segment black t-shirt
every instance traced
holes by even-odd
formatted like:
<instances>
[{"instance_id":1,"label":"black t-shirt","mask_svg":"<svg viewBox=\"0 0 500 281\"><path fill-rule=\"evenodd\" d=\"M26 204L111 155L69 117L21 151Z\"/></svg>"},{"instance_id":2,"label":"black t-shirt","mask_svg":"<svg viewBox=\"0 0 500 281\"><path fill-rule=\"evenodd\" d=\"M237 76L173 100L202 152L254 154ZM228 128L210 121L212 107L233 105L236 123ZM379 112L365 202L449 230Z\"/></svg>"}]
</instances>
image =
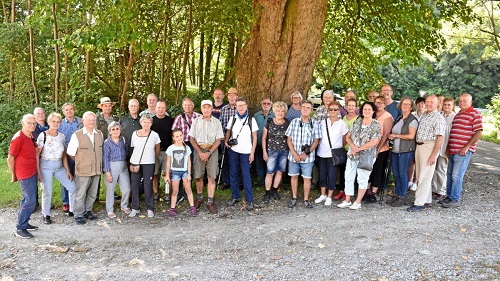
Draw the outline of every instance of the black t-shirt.
<instances>
[{"instance_id":1,"label":"black t-shirt","mask_svg":"<svg viewBox=\"0 0 500 281\"><path fill-rule=\"evenodd\" d=\"M212 116L213 116L218 119L220 119L220 116L221 110L226 104L224 103L220 104L222 105L216 106L214 104L212 112Z\"/></svg>"},{"instance_id":2,"label":"black t-shirt","mask_svg":"<svg viewBox=\"0 0 500 281\"><path fill-rule=\"evenodd\" d=\"M172 143L172 128L171 130L174 120L174 119L169 116L165 116L165 117L161 119L154 115L153 119L153 123L151 127L151 130L155 131L159 136L161 141L160 146L161 150L166 150Z\"/></svg>"},{"instance_id":3,"label":"black t-shirt","mask_svg":"<svg viewBox=\"0 0 500 281\"><path fill-rule=\"evenodd\" d=\"M276 150L279 151L284 150L288 150L287 137L285 133L290 123L286 118L284 123L280 125L275 124L273 119L269 119L266 125L267 133L267 143L268 149Z\"/></svg>"}]
</instances>

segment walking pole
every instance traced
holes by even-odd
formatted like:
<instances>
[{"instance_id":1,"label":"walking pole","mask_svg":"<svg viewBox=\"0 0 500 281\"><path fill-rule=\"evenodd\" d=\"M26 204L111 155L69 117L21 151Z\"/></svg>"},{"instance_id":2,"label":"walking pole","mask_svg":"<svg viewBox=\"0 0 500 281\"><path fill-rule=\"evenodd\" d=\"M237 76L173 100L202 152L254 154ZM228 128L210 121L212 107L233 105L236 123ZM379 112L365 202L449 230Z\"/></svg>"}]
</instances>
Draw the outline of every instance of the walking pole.
<instances>
[{"instance_id":1,"label":"walking pole","mask_svg":"<svg viewBox=\"0 0 500 281\"><path fill-rule=\"evenodd\" d=\"M226 148L224 147L222 155L221 162L219 166L219 173L217 182L217 186L219 189L221 177L223 164L224 162L225 155L226 151L225 153Z\"/></svg>"}]
</instances>

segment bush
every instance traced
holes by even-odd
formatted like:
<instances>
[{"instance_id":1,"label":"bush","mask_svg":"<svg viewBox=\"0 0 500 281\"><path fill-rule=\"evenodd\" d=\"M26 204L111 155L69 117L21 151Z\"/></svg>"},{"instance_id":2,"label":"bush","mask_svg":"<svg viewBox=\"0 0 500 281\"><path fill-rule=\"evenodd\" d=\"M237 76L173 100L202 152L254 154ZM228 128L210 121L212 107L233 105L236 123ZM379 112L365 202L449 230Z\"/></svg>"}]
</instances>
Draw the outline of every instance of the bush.
<instances>
[{"instance_id":1,"label":"bush","mask_svg":"<svg viewBox=\"0 0 500 281\"><path fill-rule=\"evenodd\" d=\"M487 107L490 111L492 116L495 121L494 120L494 125L496 132L500 132L500 93L498 93L492 98L491 103L492 104L488 104Z\"/></svg>"},{"instance_id":2,"label":"bush","mask_svg":"<svg viewBox=\"0 0 500 281\"><path fill-rule=\"evenodd\" d=\"M33 112L33 106L22 106L18 107L6 104L0 104L0 111L5 118L0 123L0 158L6 158L9 148L11 139L15 133L21 129L21 120L23 115L29 113Z\"/></svg>"}]
</instances>

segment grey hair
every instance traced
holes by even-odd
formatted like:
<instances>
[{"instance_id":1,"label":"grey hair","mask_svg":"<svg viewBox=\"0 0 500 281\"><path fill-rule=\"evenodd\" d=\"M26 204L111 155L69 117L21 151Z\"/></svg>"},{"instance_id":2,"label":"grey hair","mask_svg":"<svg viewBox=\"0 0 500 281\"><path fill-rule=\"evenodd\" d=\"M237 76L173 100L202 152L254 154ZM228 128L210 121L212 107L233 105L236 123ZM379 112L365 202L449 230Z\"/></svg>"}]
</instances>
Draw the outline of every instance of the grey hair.
<instances>
[{"instance_id":1,"label":"grey hair","mask_svg":"<svg viewBox=\"0 0 500 281\"><path fill-rule=\"evenodd\" d=\"M112 121L108 126L108 131L112 131L110 130L115 127L119 127L121 130L121 126L120 123L119 123L116 121Z\"/></svg>"}]
</instances>

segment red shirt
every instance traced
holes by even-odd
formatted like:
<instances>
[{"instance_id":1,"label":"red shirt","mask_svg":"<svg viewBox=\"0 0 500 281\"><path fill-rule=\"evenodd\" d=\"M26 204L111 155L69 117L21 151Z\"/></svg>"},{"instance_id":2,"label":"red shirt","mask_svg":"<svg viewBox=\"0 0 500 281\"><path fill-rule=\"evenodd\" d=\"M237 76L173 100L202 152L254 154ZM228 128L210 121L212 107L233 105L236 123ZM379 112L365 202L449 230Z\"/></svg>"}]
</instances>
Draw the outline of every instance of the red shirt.
<instances>
[{"instance_id":1,"label":"red shirt","mask_svg":"<svg viewBox=\"0 0 500 281\"><path fill-rule=\"evenodd\" d=\"M15 174L17 179L21 180L29 178L33 176L37 172L36 155L36 147L34 144L34 140L26 136L22 131L18 131L14 136L11 141L9 150L9 154L15 157Z\"/></svg>"},{"instance_id":2,"label":"red shirt","mask_svg":"<svg viewBox=\"0 0 500 281\"><path fill-rule=\"evenodd\" d=\"M449 154L458 154L460 151L467 143L472 137L476 131L483 129L482 122L482 117L481 113L472 107L471 107L463 112L462 111L458 112L453 120L449 138L448 146L449 150ZM474 153L476 149L476 143L472 144L469 149L469 150Z\"/></svg>"}]
</instances>

